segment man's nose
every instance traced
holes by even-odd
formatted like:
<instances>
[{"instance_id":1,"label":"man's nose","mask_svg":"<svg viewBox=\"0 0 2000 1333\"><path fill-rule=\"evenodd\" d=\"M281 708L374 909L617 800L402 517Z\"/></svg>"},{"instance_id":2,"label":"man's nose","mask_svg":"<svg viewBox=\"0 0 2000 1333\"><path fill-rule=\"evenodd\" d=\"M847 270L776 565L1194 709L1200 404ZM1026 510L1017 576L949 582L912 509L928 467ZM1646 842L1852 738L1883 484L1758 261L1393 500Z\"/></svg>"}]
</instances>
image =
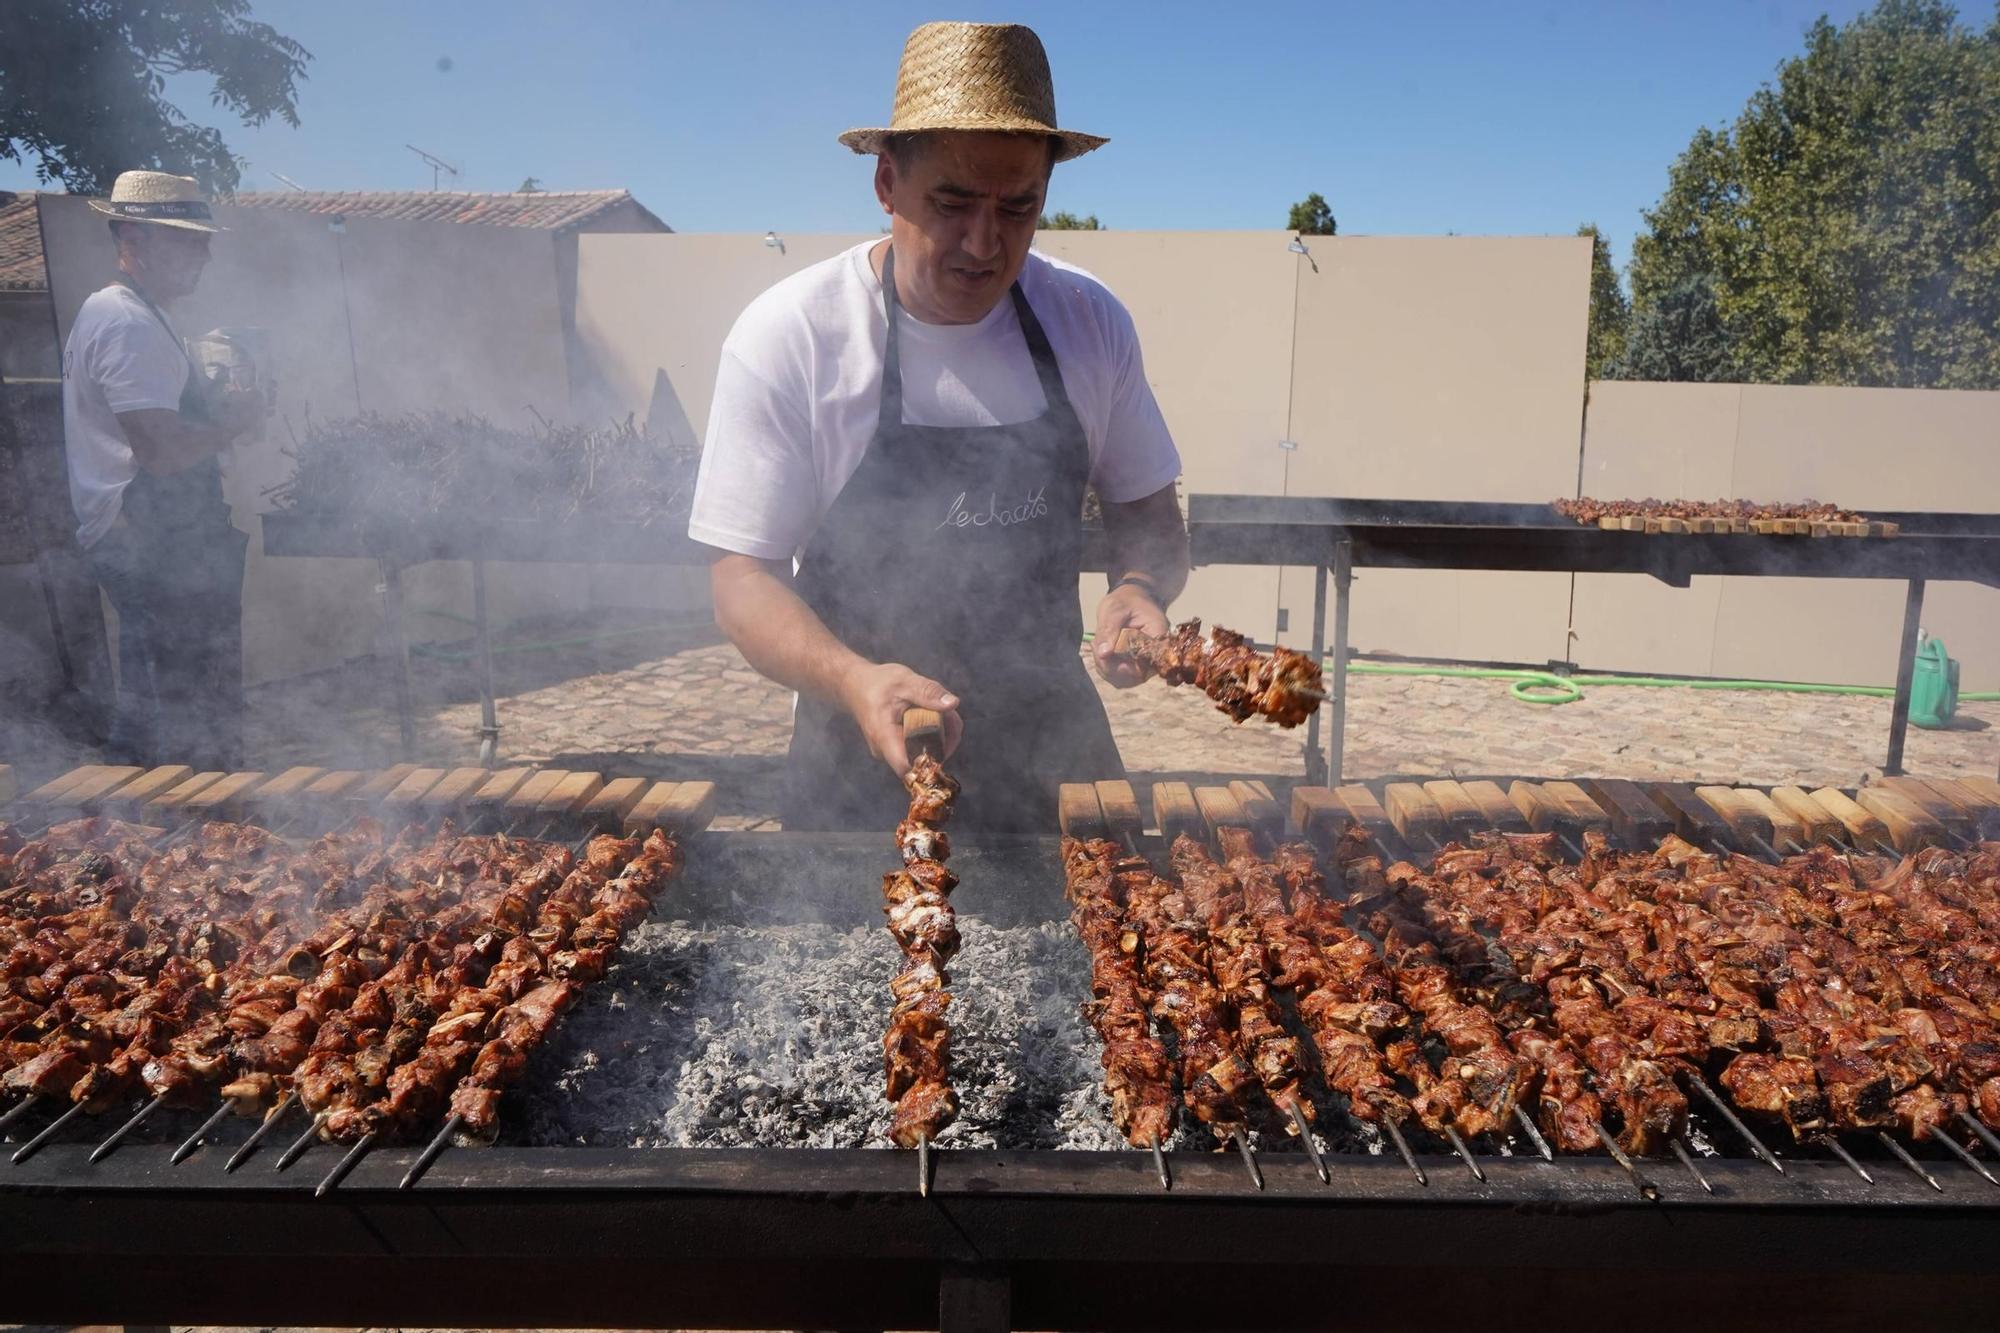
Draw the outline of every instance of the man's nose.
<instances>
[{"instance_id":1,"label":"man's nose","mask_svg":"<svg viewBox=\"0 0 2000 1333\"><path fill-rule=\"evenodd\" d=\"M966 230L963 245L968 257L982 261L997 257L1001 249L1001 233L997 217L989 210L975 210Z\"/></svg>"}]
</instances>

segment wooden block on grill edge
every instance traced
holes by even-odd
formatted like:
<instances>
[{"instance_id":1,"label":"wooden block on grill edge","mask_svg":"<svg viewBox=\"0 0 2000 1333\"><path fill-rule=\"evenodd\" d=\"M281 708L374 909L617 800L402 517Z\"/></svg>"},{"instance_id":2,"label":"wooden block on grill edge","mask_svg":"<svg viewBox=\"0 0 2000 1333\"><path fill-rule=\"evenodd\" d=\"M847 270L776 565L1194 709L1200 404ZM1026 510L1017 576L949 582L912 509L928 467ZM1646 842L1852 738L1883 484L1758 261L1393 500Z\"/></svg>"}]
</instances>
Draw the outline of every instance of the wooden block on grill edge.
<instances>
[{"instance_id":1,"label":"wooden block on grill edge","mask_svg":"<svg viewBox=\"0 0 2000 1333\"><path fill-rule=\"evenodd\" d=\"M244 801L266 778L260 770L229 773L221 780L207 787L186 802L185 809L213 818L234 820L240 817Z\"/></svg>"},{"instance_id":2,"label":"wooden block on grill edge","mask_svg":"<svg viewBox=\"0 0 2000 1333\"><path fill-rule=\"evenodd\" d=\"M1838 820L1846 830L1850 840L1859 846L1872 844L1886 847L1893 845L1892 835L1888 827L1875 815L1836 788L1825 787L1810 793L1814 802Z\"/></svg>"},{"instance_id":3,"label":"wooden block on grill edge","mask_svg":"<svg viewBox=\"0 0 2000 1333\"><path fill-rule=\"evenodd\" d=\"M1677 833L1691 842L1718 842L1725 845L1734 842L1735 830L1722 815L1696 795L1693 786L1683 783L1653 783L1643 787L1673 822Z\"/></svg>"},{"instance_id":4,"label":"wooden block on grill edge","mask_svg":"<svg viewBox=\"0 0 2000 1333\"><path fill-rule=\"evenodd\" d=\"M628 777L613 780L607 783L585 803L579 813L580 820L589 827L604 831L618 831L622 829L625 818L643 796L650 785L650 781L644 778Z\"/></svg>"},{"instance_id":5,"label":"wooden block on grill edge","mask_svg":"<svg viewBox=\"0 0 2000 1333\"><path fill-rule=\"evenodd\" d=\"M1668 516L1661 519L1661 532L1670 535L1685 535L1689 530L1689 526L1686 520L1676 517Z\"/></svg>"},{"instance_id":6,"label":"wooden block on grill edge","mask_svg":"<svg viewBox=\"0 0 2000 1333\"><path fill-rule=\"evenodd\" d=\"M656 825L670 837L683 840L703 831L713 818L716 785L709 781L679 782L659 808L655 817Z\"/></svg>"},{"instance_id":7,"label":"wooden block on grill edge","mask_svg":"<svg viewBox=\"0 0 2000 1333\"><path fill-rule=\"evenodd\" d=\"M1151 792L1155 822L1163 839L1170 845L1175 838L1184 834L1198 840L1205 837L1205 825L1192 789L1184 782L1155 783Z\"/></svg>"},{"instance_id":8,"label":"wooden block on grill edge","mask_svg":"<svg viewBox=\"0 0 2000 1333\"><path fill-rule=\"evenodd\" d=\"M418 806L422 797L444 777L446 769L419 767L414 769L384 796L383 803L386 810L400 814L407 814Z\"/></svg>"},{"instance_id":9,"label":"wooden block on grill edge","mask_svg":"<svg viewBox=\"0 0 2000 1333\"><path fill-rule=\"evenodd\" d=\"M102 765L85 765L71 770L31 791L23 799L28 804L51 804L72 787L93 778L112 766Z\"/></svg>"},{"instance_id":10,"label":"wooden block on grill edge","mask_svg":"<svg viewBox=\"0 0 2000 1333\"><path fill-rule=\"evenodd\" d=\"M1659 535L1664 531L1664 525L1662 519L1654 516L1646 516L1643 520L1643 531L1648 534Z\"/></svg>"},{"instance_id":11,"label":"wooden block on grill edge","mask_svg":"<svg viewBox=\"0 0 2000 1333\"><path fill-rule=\"evenodd\" d=\"M1065 836L1081 840L1099 839L1107 836L1106 822L1096 786L1089 783L1061 783L1058 792L1058 806L1059 826Z\"/></svg>"},{"instance_id":12,"label":"wooden block on grill edge","mask_svg":"<svg viewBox=\"0 0 2000 1333\"><path fill-rule=\"evenodd\" d=\"M469 799L468 804L482 814L496 811L537 771L529 767L515 767L489 773L484 782Z\"/></svg>"},{"instance_id":13,"label":"wooden block on grill edge","mask_svg":"<svg viewBox=\"0 0 2000 1333\"><path fill-rule=\"evenodd\" d=\"M1900 527L1899 523L1883 522L1868 522L1866 526L1868 535L1875 537L1894 537L1900 535Z\"/></svg>"},{"instance_id":14,"label":"wooden block on grill edge","mask_svg":"<svg viewBox=\"0 0 2000 1333\"><path fill-rule=\"evenodd\" d=\"M1461 783L1462 788L1473 800L1492 829L1508 833L1525 833L1531 831L1529 824L1504 790L1495 782L1488 780L1474 780Z\"/></svg>"},{"instance_id":15,"label":"wooden block on grill edge","mask_svg":"<svg viewBox=\"0 0 2000 1333\"><path fill-rule=\"evenodd\" d=\"M659 781L654 783L625 815L624 830L626 836L644 836L655 827L658 813L671 798L674 791L680 784L667 781Z\"/></svg>"},{"instance_id":16,"label":"wooden block on grill edge","mask_svg":"<svg viewBox=\"0 0 2000 1333\"><path fill-rule=\"evenodd\" d=\"M1752 836L1768 843L1773 839L1773 829L1767 816L1740 798L1735 789L1717 785L1705 785L1694 788L1695 795L1710 806L1729 826L1736 834Z\"/></svg>"},{"instance_id":17,"label":"wooden block on grill edge","mask_svg":"<svg viewBox=\"0 0 2000 1333\"><path fill-rule=\"evenodd\" d=\"M1735 790L1736 799L1770 825L1772 831L1769 840L1775 849L1782 851L1802 851L1810 845L1804 822L1787 812L1763 791L1753 787L1743 787Z\"/></svg>"},{"instance_id":18,"label":"wooden block on grill edge","mask_svg":"<svg viewBox=\"0 0 2000 1333\"><path fill-rule=\"evenodd\" d=\"M1144 831L1144 820L1133 786L1126 780L1100 780L1094 785L1109 839L1122 842L1129 838L1135 843Z\"/></svg>"},{"instance_id":19,"label":"wooden block on grill edge","mask_svg":"<svg viewBox=\"0 0 2000 1333\"><path fill-rule=\"evenodd\" d=\"M1207 833L1212 841L1214 831L1224 827L1252 828L1249 815L1227 787L1201 786L1194 789L1194 796Z\"/></svg>"},{"instance_id":20,"label":"wooden block on grill edge","mask_svg":"<svg viewBox=\"0 0 2000 1333\"><path fill-rule=\"evenodd\" d=\"M1609 814L1577 783L1565 779L1541 784L1544 789L1569 811L1581 829L1592 829L1609 834L1612 824Z\"/></svg>"},{"instance_id":21,"label":"wooden block on grill edge","mask_svg":"<svg viewBox=\"0 0 2000 1333\"><path fill-rule=\"evenodd\" d=\"M569 774L569 770L546 769L533 772L500 806L508 818L522 818L536 814L541 803Z\"/></svg>"},{"instance_id":22,"label":"wooden block on grill edge","mask_svg":"<svg viewBox=\"0 0 2000 1333\"><path fill-rule=\"evenodd\" d=\"M1285 817L1283 807L1276 801L1267 784L1259 780L1237 780L1229 783L1229 789L1259 835L1275 844L1283 840Z\"/></svg>"},{"instance_id":23,"label":"wooden block on grill edge","mask_svg":"<svg viewBox=\"0 0 2000 1333\"><path fill-rule=\"evenodd\" d=\"M1956 779L1957 783L1969 793L1980 800L1984 807L2000 809L2000 782L1990 778L1969 776Z\"/></svg>"},{"instance_id":24,"label":"wooden block on grill edge","mask_svg":"<svg viewBox=\"0 0 2000 1333\"><path fill-rule=\"evenodd\" d=\"M476 767L463 767L451 770L424 794L419 803L420 808L429 812L449 812L468 804L480 791L493 775L491 771Z\"/></svg>"},{"instance_id":25,"label":"wooden block on grill edge","mask_svg":"<svg viewBox=\"0 0 2000 1333\"><path fill-rule=\"evenodd\" d=\"M367 778L368 774L353 770L331 770L311 781L300 794L300 799L309 806L323 808L335 802Z\"/></svg>"},{"instance_id":26,"label":"wooden block on grill edge","mask_svg":"<svg viewBox=\"0 0 2000 1333\"><path fill-rule=\"evenodd\" d=\"M1618 837L1628 846L1640 850L1651 850L1664 836L1675 831L1675 822L1635 783L1620 779L1589 779L1579 785L1607 812Z\"/></svg>"},{"instance_id":27,"label":"wooden block on grill edge","mask_svg":"<svg viewBox=\"0 0 2000 1333\"><path fill-rule=\"evenodd\" d=\"M1352 817L1328 788L1302 785L1292 790L1291 821L1299 834L1326 855L1354 822Z\"/></svg>"},{"instance_id":28,"label":"wooden block on grill edge","mask_svg":"<svg viewBox=\"0 0 2000 1333\"><path fill-rule=\"evenodd\" d=\"M403 763L367 776L344 792L342 798L351 804L367 807L372 807L380 803L398 785L417 768L415 764Z\"/></svg>"},{"instance_id":29,"label":"wooden block on grill edge","mask_svg":"<svg viewBox=\"0 0 2000 1333\"><path fill-rule=\"evenodd\" d=\"M1599 518L1597 526L1602 530L1611 531L1619 531L1622 525L1620 517L1607 515Z\"/></svg>"},{"instance_id":30,"label":"wooden block on grill edge","mask_svg":"<svg viewBox=\"0 0 2000 1333\"><path fill-rule=\"evenodd\" d=\"M1539 785L1516 779L1507 788L1508 797L1521 816L1534 831L1573 834L1576 828L1576 818L1557 798Z\"/></svg>"},{"instance_id":31,"label":"wooden block on grill edge","mask_svg":"<svg viewBox=\"0 0 2000 1333\"><path fill-rule=\"evenodd\" d=\"M1359 825L1393 860L1398 842L1394 824L1387 812L1370 790L1364 784L1347 784L1334 789L1334 796L1347 811L1353 822Z\"/></svg>"},{"instance_id":32,"label":"wooden block on grill edge","mask_svg":"<svg viewBox=\"0 0 2000 1333\"><path fill-rule=\"evenodd\" d=\"M262 784L250 796L249 803L261 816L269 817L283 812L283 807L300 799L307 788L327 771L322 768L310 766L294 766L283 771Z\"/></svg>"},{"instance_id":33,"label":"wooden block on grill edge","mask_svg":"<svg viewBox=\"0 0 2000 1333\"><path fill-rule=\"evenodd\" d=\"M605 781L599 772L575 771L570 773L545 795L538 808L538 813L544 816L568 816L579 812L585 803L602 789Z\"/></svg>"},{"instance_id":34,"label":"wooden block on grill edge","mask_svg":"<svg viewBox=\"0 0 2000 1333\"><path fill-rule=\"evenodd\" d=\"M1630 532L1646 532L1646 521L1643 516L1633 515L1620 516L1619 522L1623 531Z\"/></svg>"},{"instance_id":35,"label":"wooden block on grill edge","mask_svg":"<svg viewBox=\"0 0 2000 1333\"><path fill-rule=\"evenodd\" d=\"M1391 823L1411 846L1427 850L1440 846L1449 838L1443 812L1419 784L1409 782L1393 782L1383 788L1383 803Z\"/></svg>"},{"instance_id":36,"label":"wooden block on grill edge","mask_svg":"<svg viewBox=\"0 0 2000 1333\"><path fill-rule=\"evenodd\" d=\"M1941 845L1946 841L1943 828L1920 807L1897 791L1886 787L1870 786L1859 789L1854 796L1855 801L1886 825L1892 841L1899 851L1912 852L1929 845Z\"/></svg>"},{"instance_id":37,"label":"wooden block on grill edge","mask_svg":"<svg viewBox=\"0 0 2000 1333\"><path fill-rule=\"evenodd\" d=\"M1802 826L1804 839L1807 843L1833 845L1848 842L1844 826L1839 820L1799 787L1782 785L1769 790L1770 799L1782 810Z\"/></svg>"},{"instance_id":38,"label":"wooden block on grill edge","mask_svg":"<svg viewBox=\"0 0 2000 1333\"><path fill-rule=\"evenodd\" d=\"M148 802L142 809L142 817L167 816L178 813L187 802L209 786L223 779L228 775L220 771L210 771L192 775Z\"/></svg>"},{"instance_id":39,"label":"wooden block on grill edge","mask_svg":"<svg viewBox=\"0 0 2000 1333\"><path fill-rule=\"evenodd\" d=\"M1976 838L1976 824L1968 814L1923 781L1911 776L1879 778L1879 783L1903 796L1921 809L1953 837L1961 839Z\"/></svg>"},{"instance_id":40,"label":"wooden block on grill edge","mask_svg":"<svg viewBox=\"0 0 2000 1333\"><path fill-rule=\"evenodd\" d=\"M1938 778L1922 779L1942 796L1960 809L1971 822L1980 838L1993 838L2000 835L2000 805L1987 800L1963 779Z\"/></svg>"},{"instance_id":41,"label":"wooden block on grill edge","mask_svg":"<svg viewBox=\"0 0 2000 1333\"><path fill-rule=\"evenodd\" d=\"M1489 826L1478 804L1459 782L1446 779L1434 779L1423 783L1422 788L1437 807L1447 826L1455 837L1463 839Z\"/></svg>"},{"instance_id":42,"label":"wooden block on grill edge","mask_svg":"<svg viewBox=\"0 0 2000 1333\"><path fill-rule=\"evenodd\" d=\"M105 801L147 772L144 768L133 766L107 766L94 776L70 785L51 805L68 806L88 811L102 808Z\"/></svg>"}]
</instances>

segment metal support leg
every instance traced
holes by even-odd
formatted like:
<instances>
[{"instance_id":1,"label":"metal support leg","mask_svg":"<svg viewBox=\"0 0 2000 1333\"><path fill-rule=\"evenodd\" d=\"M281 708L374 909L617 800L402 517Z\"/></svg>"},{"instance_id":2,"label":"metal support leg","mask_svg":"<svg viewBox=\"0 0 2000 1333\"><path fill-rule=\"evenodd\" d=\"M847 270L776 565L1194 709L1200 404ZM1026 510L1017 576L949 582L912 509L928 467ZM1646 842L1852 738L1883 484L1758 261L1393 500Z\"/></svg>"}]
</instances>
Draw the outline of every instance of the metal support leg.
<instances>
[{"instance_id":1,"label":"metal support leg","mask_svg":"<svg viewBox=\"0 0 2000 1333\"><path fill-rule=\"evenodd\" d=\"M1325 629L1328 570L1322 563L1315 568L1313 618L1311 636L1311 652L1314 662L1323 661L1325 652ZM1326 767L1320 748L1320 712L1316 709L1309 715L1304 751L1306 780L1309 785L1323 785L1326 781Z\"/></svg>"},{"instance_id":2,"label":"metal support leg","mask_svg":"<svg viewBox=\"0 0 2000 1333\"><path fill-rule=\"evenodd\" d=\"M1004 1268L973 1266L955 1266L944 1269L939 1286L939 1333L1002 1333L1011 1328L1011 1282Z\"/></svg>"},{"instance_id":3,"label":"metal support leg","mask_svg":"<svg viewBox=\"0 0 2000 1333\"><path fill-rule=\"evenodd\" d=\"M497 760L497 744L499 736L493 679L491 638L487 609L486 584L486 564L482 558L472 561L472 581L476 655L481 705L481 718L479 755L482 766L493 769Z\"/></svg>"},{"instance_id":4,"label":"metal support leg","mask_svg":"<svg viewBox=\"0 0 2000 1333\"><path fill-rule=\"evenodd\" d=\"M1335 596L1334 613L1334 641L1331 660L1332 672L1330 681L1332 713L1329 742L1328 781L1337 785L1344 780L1344 756L1348 685L1349 622L1352 576L1352 543L1346 539L1335 543L1332 570Z\"/></svg>"},{"instance_id":5,"label":"metal support leg","mask_svg":"<svg viewBox=\"0 0 2000 1333\"><path fill-rule=\"evenodd\" d=\"M1902 775L1909 708L1913 686L1915 658L1925 591L1925 579L1915 578L1908 583L1887 754L1883 770L1885 776Z\"/></svg>"},{"instance_id":6,"label":"metal support leg","mask_svg":"<svg viewBox=\"0 0 2000 1333\"><path fill-rule=\"evenodd\" d=\"M407 762L414 756L415 734L409 652L403 621L403 604L400 565L385 557L377 562L381 571L385 626L398 710L400 757Z\"/></svg>"}]
</instances>

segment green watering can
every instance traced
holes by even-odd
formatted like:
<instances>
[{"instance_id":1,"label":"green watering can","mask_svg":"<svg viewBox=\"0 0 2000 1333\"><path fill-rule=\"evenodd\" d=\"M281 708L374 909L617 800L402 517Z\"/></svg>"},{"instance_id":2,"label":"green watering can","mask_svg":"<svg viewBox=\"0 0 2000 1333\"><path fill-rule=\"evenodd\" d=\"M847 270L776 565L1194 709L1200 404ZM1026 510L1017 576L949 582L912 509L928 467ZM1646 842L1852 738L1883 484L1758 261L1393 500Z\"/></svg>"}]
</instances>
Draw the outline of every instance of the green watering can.
<instances>
[{"instance_id":1,"label":"green watering can","mask_svg":"<svg viewBox=\"0 0 2000 1333\"><path fill-rule=\"evenodd\" d=\"M1938 729L1948 726L1955 713L1959 696L1960 663L1950 658L1942 641L1921 632L1915 659L1913 680L1908 712L1908 722L1921 728Z\"/></svg>"}]
</instances>

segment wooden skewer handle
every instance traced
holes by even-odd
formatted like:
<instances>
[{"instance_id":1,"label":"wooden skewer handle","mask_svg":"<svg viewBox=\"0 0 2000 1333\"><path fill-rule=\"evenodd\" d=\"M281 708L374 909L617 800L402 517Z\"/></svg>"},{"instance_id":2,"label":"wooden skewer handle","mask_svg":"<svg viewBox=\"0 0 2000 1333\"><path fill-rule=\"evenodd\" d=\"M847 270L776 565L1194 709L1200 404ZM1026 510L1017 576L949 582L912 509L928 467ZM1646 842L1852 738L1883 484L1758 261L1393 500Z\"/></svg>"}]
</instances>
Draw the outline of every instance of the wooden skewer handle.
<instances>
[{"instance_id":1,"label":"wooden skewer handle","mask_svg":"<svg viewBox=\"0 0 2000 1333\"><path fill-rule=\"evenodd\" d=\"M903 716L903 727L906 740L912 752L925 751L940 759L943 757L943 730L941 715L934 710L922 708L909 708Z\"/></svg>"}]
</instances>

